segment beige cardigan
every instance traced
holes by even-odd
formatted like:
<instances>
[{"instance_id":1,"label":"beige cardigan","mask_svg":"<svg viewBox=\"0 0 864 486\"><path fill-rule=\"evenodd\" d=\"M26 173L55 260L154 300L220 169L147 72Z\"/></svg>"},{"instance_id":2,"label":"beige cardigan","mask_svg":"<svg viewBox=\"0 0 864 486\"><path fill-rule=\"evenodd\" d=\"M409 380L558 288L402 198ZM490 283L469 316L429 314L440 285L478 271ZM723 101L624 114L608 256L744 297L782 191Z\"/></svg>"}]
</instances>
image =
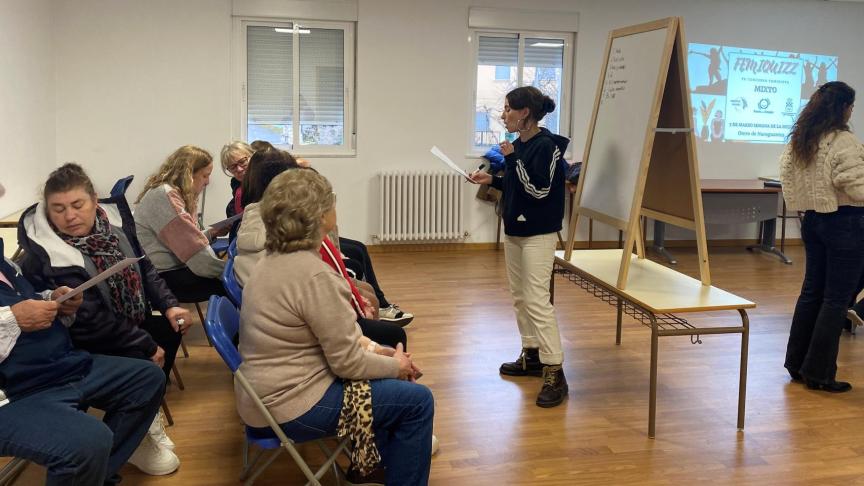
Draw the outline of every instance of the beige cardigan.
<instances>
[{"instance_id":1,"label":"beige cardigan","mask_svg":"<svg viewBox=\"0 0 864 486\"><path fill-rule=\"evenodd\" d=\"M246 206L236 239L237 253L234 259L234 274L241 287L245 286L255 266L265 253L266 232L260 212L260 203L253 203Z\"/></svg>"},{"instance_id":2,"label":"beige cardigan","mask_svg":"<svg viewBox=\"0 0 864 486\"><path fill-rule=\"evenodd\" d=\"M356 323L356 314L350 306L350 290L345 280L322 261L317 250L283 254L265 254L255 267L244 289L240 329L240 352L243 358L240 370L279 423L290 421L309 411L322 397L327 389L337 377L348 379L371 379L398 377L399 363L397 359L368 352L357 345L362 333ZM245 424L260 427L268 425L239 384L235 383L238 411Z\"/></svg>"},{"instance_id":3,"label":"beige cardigan","mask_svg":"<svg viewBox=\"0 0 864 486\"><path fill-rule=\"evenodd\" d=\"M826 135L820 140L816 156L810 164L803 166L793 159L790 144L780 158L780 177L788 210L795 211L814 210L821 213L836 212L839 206L864 206L864 149L856 137L848 131L836 131Z\"/></svg>"}]
</instances>

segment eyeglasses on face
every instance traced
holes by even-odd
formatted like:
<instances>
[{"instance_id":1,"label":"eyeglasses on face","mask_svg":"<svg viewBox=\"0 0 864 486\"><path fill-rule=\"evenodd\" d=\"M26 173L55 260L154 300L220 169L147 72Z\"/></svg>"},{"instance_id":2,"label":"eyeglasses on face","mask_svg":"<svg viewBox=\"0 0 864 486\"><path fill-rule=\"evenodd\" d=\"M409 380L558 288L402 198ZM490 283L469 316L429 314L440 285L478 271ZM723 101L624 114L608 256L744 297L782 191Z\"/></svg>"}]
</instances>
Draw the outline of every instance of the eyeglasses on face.
<instances>
[{"instance_id":1,"label":"eyeglasses on face","mask_svg":"<svg viewBox=\"0 0 864 486\"><path fill-rule=\"evenodd\" d=\"M237 170L241 168L245 168L248 163L250 158L248 155L244 157L239 159L227 166L226 169L229 173L233 174L237 172Z\"/></svg>"}]
</instances>

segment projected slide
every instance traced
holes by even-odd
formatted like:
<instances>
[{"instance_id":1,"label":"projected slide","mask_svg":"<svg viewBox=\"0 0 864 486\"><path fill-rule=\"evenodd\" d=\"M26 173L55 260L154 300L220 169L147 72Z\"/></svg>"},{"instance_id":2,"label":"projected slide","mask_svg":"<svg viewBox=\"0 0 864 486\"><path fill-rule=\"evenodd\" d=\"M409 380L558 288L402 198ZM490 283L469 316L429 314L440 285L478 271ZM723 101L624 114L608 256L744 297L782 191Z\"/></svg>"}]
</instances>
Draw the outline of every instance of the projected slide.
<instances>
[{"instance_id":1,"label":"projected slide","mask_svg":"<svg viewBox=\"0 0 864 486\"><path fill-rule=\"evenodd\" d=\"M688 53L690 92L697 139L707 142L735 141L761 143L784 143L795 119L813 92L823 83L837 79L838 57L834 56L690 43Z\"/></svg>"}]
</instances>

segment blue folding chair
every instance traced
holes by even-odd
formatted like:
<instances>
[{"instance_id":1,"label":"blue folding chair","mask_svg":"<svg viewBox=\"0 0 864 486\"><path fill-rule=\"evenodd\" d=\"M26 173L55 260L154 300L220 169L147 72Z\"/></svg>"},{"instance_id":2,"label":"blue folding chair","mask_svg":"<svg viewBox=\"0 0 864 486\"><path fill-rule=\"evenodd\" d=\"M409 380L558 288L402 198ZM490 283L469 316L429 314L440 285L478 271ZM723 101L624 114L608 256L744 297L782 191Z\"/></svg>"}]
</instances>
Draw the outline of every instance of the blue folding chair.
<instances>
[{"instance_id":1,"label":"blue folding chair","mask_svg":"<svg viewBox=\"0 0 864 486\"><path fill-rule=\"evenodd\" d=\"M229 248L229 241L227 237L221 237L213 240L210 245L215 254L219 257L224 256L227 252Z\"/></svg>"},{"instance_id":2,"label":"blue folding chair","mask_svg":"<svg viewBox=\"0 0 864 486\"><path fill-rule=\"evenodd\" d=\"M223 271L221 278L224 287L229 298L236 307L240 308L242 301L242 288L239 284L234 273L234 256L229 256Z\"/></svg>"},{"instance_id":3,"label":"blue folding chair","mask_svg":"<svg viewBox=\"0 0 864 486\"><path fill-rule=\"evenodd\" d=\"M123 196L126 192L134 179L134 174L126 177L119 179L114 185L110 192L111 197Z\"/></svg>"},{"instance_id":4,"label":"blue folding chair","mask_svg":"<svg viewBox=\"0 0 864 486\"><path fill-rule=\"evenodd\" d=\"M276 458L285 449L308 479L307 486L320 486L320 479L332 466L336 479L336 485L341 484L342 473L336 461L339 455L347 450L348 439L339 440L336 449L331 451L321 438L315 441L327 458L322 466L314 474L296 448L294 441L287 437L274 418L255 392L251 385L239 369L243 359L231 340L239 332L239 311L226 297L211 296L204 325L205 332L221 357L245 392L253 401L270 426L270 430L265 432L247 426L243 450L244 467L239 479L247 486L252 485L254 481ZM250 462L249 458L249 448L250 444L260 449ZM267 451L273 451L262 464L258 465L259 461Z\"/></svg>"},{"instance_id":5,"label":"blue folding chair","mask_svg":"<svg viewBox=\"0 0 864 486\"><path fill-rule=\"evenodd\" d=\"M229 258L234 258L237 254L237 238L233 239L235 240L232 240L228 247L227 253Z\"/></svg>"}]
</instances>

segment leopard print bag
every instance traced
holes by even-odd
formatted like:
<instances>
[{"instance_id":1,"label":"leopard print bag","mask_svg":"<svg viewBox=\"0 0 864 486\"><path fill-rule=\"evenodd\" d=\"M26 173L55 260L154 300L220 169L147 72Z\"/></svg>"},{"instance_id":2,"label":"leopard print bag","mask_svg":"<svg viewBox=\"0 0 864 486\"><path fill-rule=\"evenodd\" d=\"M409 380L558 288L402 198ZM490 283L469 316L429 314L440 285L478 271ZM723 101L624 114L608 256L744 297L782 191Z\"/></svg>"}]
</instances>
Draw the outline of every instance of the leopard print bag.
<instances>
[{"instance_id":1,"label":"leopard print bag","mask_svg":"<svg viewBox=\"0 0 864 486\"><path fill-rule=\"evenodd\" d=\"M337 428L337 437L342 438L347 437L351 444L350 459L355 468L363 475L370 474L381 461L381 457L374 440L372 408L372 398L371 385L368 380L343 380L343 402Z\"/></svg>"}]
</instances>

